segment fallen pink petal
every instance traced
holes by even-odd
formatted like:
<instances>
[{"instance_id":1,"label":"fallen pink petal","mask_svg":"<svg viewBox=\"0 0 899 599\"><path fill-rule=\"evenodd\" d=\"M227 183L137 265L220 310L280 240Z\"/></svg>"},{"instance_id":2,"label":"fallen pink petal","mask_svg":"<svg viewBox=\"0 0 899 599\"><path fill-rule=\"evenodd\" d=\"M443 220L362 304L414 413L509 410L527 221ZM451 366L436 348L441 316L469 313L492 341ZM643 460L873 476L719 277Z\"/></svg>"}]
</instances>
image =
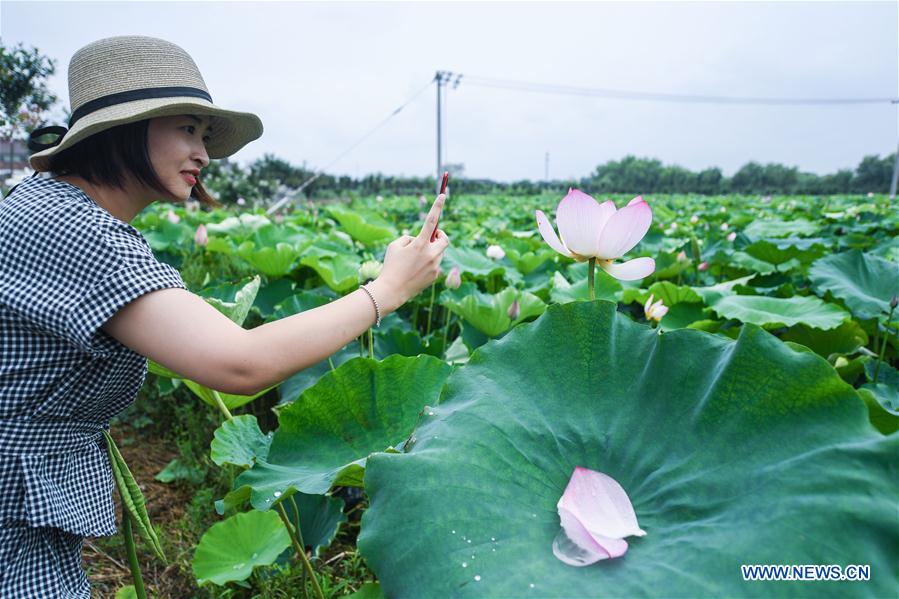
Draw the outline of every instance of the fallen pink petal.
<instances>
[{"instance_id":1,"label":"fallen pink petal","mask_svg":"<svg viewBox=\"0 0 899 599\"><path fill-rule=\"evenodd\" d=\"M642 536L646 534L639 526L632 504L627 494L617 481L605 474L578 466L574 471L563 494L556 505L562 528L553 543L553 554L564 563L575 566L586 566L601 560L619 557L625 554L629 546L624 538L630 536Z\"/></svg>"}]
</instances>

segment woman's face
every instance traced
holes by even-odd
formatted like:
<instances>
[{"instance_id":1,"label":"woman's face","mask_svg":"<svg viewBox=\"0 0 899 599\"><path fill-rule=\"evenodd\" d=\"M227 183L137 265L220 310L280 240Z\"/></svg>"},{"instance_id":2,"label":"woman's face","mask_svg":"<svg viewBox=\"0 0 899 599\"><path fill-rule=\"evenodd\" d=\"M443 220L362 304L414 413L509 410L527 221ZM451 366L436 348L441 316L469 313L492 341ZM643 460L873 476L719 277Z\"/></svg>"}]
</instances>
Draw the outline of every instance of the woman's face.
<instances>
[{"instance_id":1,"label":"woman's face","mask_svg":"<svg viewBox=\"0 0 899 599\"><path fill-rule=\"evenodd\" d=\"M211 129L208 116L179 115L151 119L148 128L148 146L151 163L163 185L176 197L183 201L190 197L191 192L199 177L200 170L209 164L209 158L204 145L209 139Z\"/></svg>"}]
</instances>

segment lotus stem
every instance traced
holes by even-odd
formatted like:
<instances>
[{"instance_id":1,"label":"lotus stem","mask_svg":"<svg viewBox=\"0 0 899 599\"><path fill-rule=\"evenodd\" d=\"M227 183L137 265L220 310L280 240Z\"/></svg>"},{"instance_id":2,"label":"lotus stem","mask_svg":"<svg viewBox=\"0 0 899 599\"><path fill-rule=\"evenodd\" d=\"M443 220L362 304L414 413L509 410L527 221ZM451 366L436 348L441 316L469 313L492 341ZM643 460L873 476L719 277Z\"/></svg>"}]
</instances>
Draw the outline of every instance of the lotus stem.
<instances>
[{"instance_id":1,"label":"lotus stem","mask_svg":"<svg viewBox=\"0 0 899 599\"><path fill-rule=\"evenodd\" d=\"M369 354L369 358L374 359L373 333L373 331L370 327L368 330L368 342Z\"/></svg>"},{"instance_id":2,"label":"lotus stem","mask_svg":"<svg viewBox=\"0 0 899 599\"><path fill-rule=\"evenodd\" d=\"M426 337L430 334L431 324L433 313L433 307L435 296L436 283L432 283L430 300L429 304L427 324L425 336Z\"/></svg>"},{"instance_id":3,"label":"lotus stem","mask_svg":"<svg viewBox=\"0 0 899 599\"><path fill-rule=\"evenodd\" d=\"M359 357L363 357L364 353L364 336L360 334L359 339Z\"/></svg>"},{"instance_id":4,"label":"lotus stem","mask_svg":"<svg viewBox=\"0 0 899 599\"><path fill-rule=\"evenodd\" d=\"M131 517L123 500L122 505L123 534L126 546L127 555L133 579L136 596L140 599L147 599L146 591L143 582L140 567L137 556L136 549L132 529Z\"/></svg>"},{"instance_id":5,"label":"lotus stem","mask_svg":"<svg viewBox=\"0 0 899 599\"><path fill-rule=\"evenodd\" d=\"M595 268L596 258L591 256L588 261L588 285L590 300L595 300Z\"/></svg>"},{"instance_id":6,"label":"lotus stem","mask_svg":"<svg viewBox=\"0 0 899 599\"><path fill-rule=\"evenodd\" d=\"M887 331L885 331L881 341L881 347L873 376L873 383L876 384L878 380L878 377L881 364L884 358L887 342L889 335L889 323L891 323L893 314L895 308L891 305L886 325ZM878 331L879 329L879 322L875 321L875 326Z\"/></svg>"},{"instance_id":7,"label":"lotus stem","mask_svg":"<svg viewBox=\"0 0 899 599\"><path fill-rule=\"evenodd\" d=\"M224 403L219 393L215 390L211 390L213 397L217 407L223 414L227 420L232 420L232 415Z\"/></svg>"},{"instance_id":8,"label":"lotus stem","mask_svg":"<svg viewBox=\"0 0 899 599\"><path fill-rule=\"evenodd\" d=\"M305 547L304 539L302 533L300 515L297 504L295 500L295 495L291 495L289 498L294 509L296 517L296 531L300 546ZM301 583L303 587L304 595L307 599L309 598L309 594L307 586L305 582L306 580L306 572L304 568L301 578Z\"/></svg>"},{"instance_id":9,"label":"lotus stem","mask_svg":"<svg viewBox=\"0 0 899 599\"><path fill-rule=\"evenodd\" d=\"M298 538L297 533L286 514L282 502L277 505L279 515L288 531L290 537L296 551L303 563L304 567L312 582L314 592L319 599L324 599L324 595L316 577L312 566L305 551L305 547L301 544Z\"/></svg>"},{"instance_id":10,"label":"lotus stem","mask_svg":"<svg viewBox=\"0 0 899 599\"><path fill-rule=\"evenodd\" d=\"M444 323L443 330L443 356L446 357L448 334L449 323L450 317L450 311L444 307L445 313Z\"/></svg>"}]
</instances>

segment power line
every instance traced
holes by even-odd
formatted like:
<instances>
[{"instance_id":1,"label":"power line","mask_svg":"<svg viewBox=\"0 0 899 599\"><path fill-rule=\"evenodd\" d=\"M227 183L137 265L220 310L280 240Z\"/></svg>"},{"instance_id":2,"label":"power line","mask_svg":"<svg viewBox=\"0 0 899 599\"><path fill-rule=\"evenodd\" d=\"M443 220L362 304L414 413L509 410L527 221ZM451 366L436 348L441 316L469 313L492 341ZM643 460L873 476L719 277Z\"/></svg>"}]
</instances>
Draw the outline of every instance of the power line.
<instances>
[{"instance_id":1,"label":"power line","mask_svg":"<svg viewBox=\"0 0 899 599\"><path fill-rule=\"evenodd\" d=\"M465 75L464 81L469 85L507 89L530 92L597 97L632 100L691 103L773 105L825 105L899 103L899 97L861 98L784 98L677 94L626 90L607 88L593 88L548 84Z\"/></svg>"},{"instance_id":2,"label":"power line","mask_svg":"<svg viewBox=\"0 0 899 599\"><path fill-rule=\"evenodd\" d=\"M285 203L301 192L313 182L321 176L333 165L381 128L398 114L409 104L430 87L435 82L431 80L424 86L417 91L401 105L393 111L379 123L325 166L317 171L311 178L306 181L289 196L286 196L271 206L266 212L267 215L273 213Z\"/></svg>"}]
</instances>

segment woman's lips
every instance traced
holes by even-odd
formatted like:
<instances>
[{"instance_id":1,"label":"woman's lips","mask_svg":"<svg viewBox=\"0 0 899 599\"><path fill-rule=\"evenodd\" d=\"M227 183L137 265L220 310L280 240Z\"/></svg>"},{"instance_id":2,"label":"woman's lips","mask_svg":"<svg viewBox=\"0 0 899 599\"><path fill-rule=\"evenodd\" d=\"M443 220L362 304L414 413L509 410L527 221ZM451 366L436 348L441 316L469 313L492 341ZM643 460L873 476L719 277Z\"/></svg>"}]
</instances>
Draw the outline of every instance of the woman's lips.
<instances>
[{"instance_id":1,"label":"woman's lips","mask_svg":"<svg viewBox=\"0 0 899 599\"><path fill-rule=\"evenodd\" d=\"M197 179L192 175L188 173L184 172L181 172L182 176L192 185L196 185L197 181Z\"/></svg>"}]
</instances>

